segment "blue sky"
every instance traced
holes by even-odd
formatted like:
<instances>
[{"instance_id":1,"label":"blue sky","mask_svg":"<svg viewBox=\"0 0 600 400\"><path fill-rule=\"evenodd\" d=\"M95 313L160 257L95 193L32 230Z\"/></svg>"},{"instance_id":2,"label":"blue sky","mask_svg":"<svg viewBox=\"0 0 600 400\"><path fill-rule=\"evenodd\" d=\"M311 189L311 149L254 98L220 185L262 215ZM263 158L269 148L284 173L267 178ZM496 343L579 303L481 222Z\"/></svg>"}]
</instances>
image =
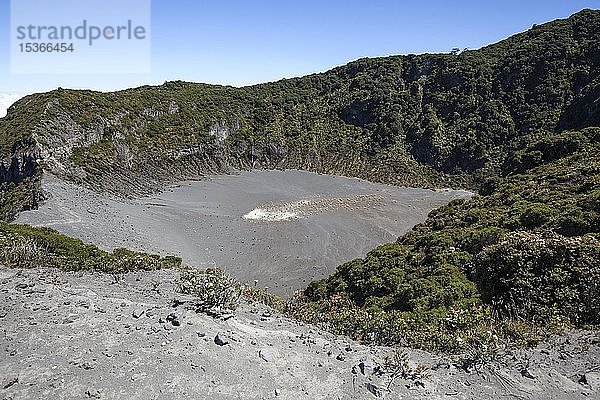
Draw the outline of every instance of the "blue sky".
<instances>
[{"instance_id":1,"label":"blue sky","mask_svg":"<svg viewBox=\"0 0 600 400\"><path fill-rule=\"evenodd\" d=\"M145 84L160 84L167 80L177 79L239 86L322 71L361 57L428 52L448 52L454 47L478 48L529 28L534 24L565 17L584 8L598 8L600 1L570 0L531 1L527 0L492 2L477 0L396 1L392 0L310 0L294 1L276 0L252 1L152 0L152 72L148 74L72 75L14 75L10 73L9 47L10 0L0 0L0 97L0 102L8 94L22 94L62 87L112 90Z\"/></svg>"}]
</instances>

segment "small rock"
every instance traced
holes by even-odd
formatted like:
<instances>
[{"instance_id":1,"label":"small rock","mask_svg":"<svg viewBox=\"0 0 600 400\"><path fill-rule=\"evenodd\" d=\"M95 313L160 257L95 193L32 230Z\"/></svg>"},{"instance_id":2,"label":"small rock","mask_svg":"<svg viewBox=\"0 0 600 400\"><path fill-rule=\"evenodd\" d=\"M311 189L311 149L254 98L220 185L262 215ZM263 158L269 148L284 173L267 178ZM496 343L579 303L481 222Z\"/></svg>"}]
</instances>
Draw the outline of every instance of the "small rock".
<instances>
[{"instance_id":1,"label":"small rock","mask_svg":"<svg viewBox=\"0 0 600 400\"><path fill-rule=\"evenodd\" d=\"M229 339L224 333L220 332L215 336L214 340L215 344L219 345L220 346L224 346L230 343L230 341Z\"/></svg>"},{"instance_id":2,"label":"small rock","mask_svg":"<svg viewBox=\"0 0 600 400\"><path fill-rule=\"evenodd\" d=\"M373 375L377 372L379 368L372 363L371 361L365 360L366 361L361 361L358 365L358 367L362 375L367 376Z\"/></svg>"},{"instance_id":3,"label":"small rock","mask_svg":"<svg viewBox=\"0 0 600 400\"><path fill-rule=\"evenodd\" d=\"M135 319L139 319L141 317L145 314L145 310L139 309L137 309L133 311L132 315Z\"/></svg>"},{"instance_id":4,"label":"small rock","mask_svg":"<svg viewBox=\"0 0 600 400\"><path fill-rule=\"evenodd\" d=\"M185 304L186 301L179 298L175 298L174 300L173 298L172 304L171 304L173 308L176 308L181 305Z\"/></svg>"},{"instance_id":5,"label":"small rock","mask_svg":"<svg viewBox=\"0 0 600 400\"><path fill-rule=\"evenodd\" d=\"M88 397L86 398L99 399L101 398L100 393L98 390L87 390L84 394Z\"/></svg>"},{"instance_id":6,"label":"small rock","mask_svg":"<svg viewBox=\"0 0 600 400\"><path fill-rule=\"evenodd\" d=\"M579 383L583 383L581 382L582 378L586 383L589 386L593 389L596 390L600 389L600 372L586 372L582 377L579 382Z\"/></svg>"},{"instance_id":7,"label":"small rock","mask_svg":"<svg viewBox=\"0 0 600 400\"><path fill-rule=\"evenodd\" d=\"M69 363L78 367L85 370L92 370L96 368L97 364L97 363L96 359L92 359L90 360L73 360L69 362Z\"/></svg>"},{"instance_id":8,"label":"small rock","mask_svg":"<svg viewBox=\"0 0 600 400\"><path fill-rule=\"evenodd\" d=\"M228 314L222 314L221 317L222 320L226 321L234 317L234 314L230 313L226 313Z\"/></svg>"},{"instance_id":9,"label":"small rock","mask_svg":"<svg viewBox=\"0 0 600 400\"><path fill-rule=\"evenodd\" d=\"M181 325L181 322L178 315L174 313L170 313L167 317L166 320L167 322L171 322L172 325L177 327Z\"/></svg>"},{"instance_id":10,"label":"small rock","mask_svg":"<svg viewBox=\"0 0 600 400\"><path fill-rule=\"evenodd\" d=\"M371 383L373 382L368 382L366 385L366 389L374 396L378 398L384 397L383 396L383 391L378 385Z\"/></svg>"},{"instance_id":11,"label":"small rock","mask_svg":"<svg viewBox=\"0 0 600 400\"><path fill-rule=\"evenodd\" d=\"M78 319L77 315L70 315L62 321L62 324L69 324L74 323Z\"/></svg>"},{"instance_id":12,"label":"small rock","mask_svg":"<svg viewBox=\"0 0 600 400\"><path fill-rule=\"evenodd\" d=\"M277 389L276 388L274 392L276 397L278 397L280 395L280 391Z\"/></svg>"},{"instance_id":13,"label":"small rock","mask_svg":"<svg viewBox=\"0 0 600 400\"><path fill-rule=\"evenodd\" d=\"M3 389L7 389L14 385L14 384L18 383L19 380L18 377L12 377L5 380L2 385Z\"/></svg>"},{"instance_id":14,"label":"small rock","mask_svg":"<svg viewBox=\"0 0 600 400\"><path fill-rule=\"evenodd\" d=\"M274 358L274 356L272 352L270 350L266 349L262 349L260 350L259 351L259 356L263 361L268 362L272 362Z\"/></svg>"},{"instance_id":15,"label":"small rock","mask_svg":"<svg viewBox=\"0 0 600 400\"><path fill-rule=\"evenodd\" d=\"M341 353L335 358L339 361L345 361L346 358L344 354L342 353Z\"/></svg>"},{"instance_id":16,"label":"small rock","mask_svg":"<svg viewBox=\"0 0 600 400\"><path fill-rule=\"evenodd\" d=\"M520 372L523 377L530 379L535 379L535 378L527 368L523 368Z\"/></svg>"}]
</instances>

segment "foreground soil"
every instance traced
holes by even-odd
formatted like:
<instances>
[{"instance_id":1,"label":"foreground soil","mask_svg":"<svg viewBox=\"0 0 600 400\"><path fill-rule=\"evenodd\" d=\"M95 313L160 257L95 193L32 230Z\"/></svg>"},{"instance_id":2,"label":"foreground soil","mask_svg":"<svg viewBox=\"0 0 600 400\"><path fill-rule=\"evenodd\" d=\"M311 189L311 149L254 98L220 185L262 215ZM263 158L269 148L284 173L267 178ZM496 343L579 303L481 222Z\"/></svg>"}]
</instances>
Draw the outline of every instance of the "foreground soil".
<instances>
[{"instance_id":1,"label":"foreground soil","mask_svg":"<svg viewBox=\"0 0 600 400\"><path fill-rule=\"evenodd\" d=\"M119 278L101 274L68 273L56 270L14 270L0 267L0 399L271 399L367 399L372 398L405 399L559 399L600 398L600 340L593 331L571 331L529 351L507 352L492 363L467 373L455 360L414 350L368 347L286 319L264 306L244 301L234 315L208 316L194 312L194 299L177 294L178 272L173 270L148 273L132 273ZM403 375L386 366L386 359L399 351L407 356Z\"/></svg>"}]
</instances>

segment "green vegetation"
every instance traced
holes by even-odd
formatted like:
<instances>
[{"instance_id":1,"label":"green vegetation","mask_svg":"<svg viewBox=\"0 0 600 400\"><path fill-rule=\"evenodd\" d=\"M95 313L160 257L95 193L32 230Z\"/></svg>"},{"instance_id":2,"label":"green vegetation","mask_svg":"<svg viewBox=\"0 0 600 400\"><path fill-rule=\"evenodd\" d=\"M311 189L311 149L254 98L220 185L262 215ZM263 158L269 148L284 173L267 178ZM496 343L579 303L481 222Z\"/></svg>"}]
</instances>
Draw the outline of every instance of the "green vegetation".
<instances>
[{"instance_id":1,"label":"green vegetation","mask_svg":"<svg viewBox=\"0 0 600 400\"><path fill-rule=\"evenodd\" d=\"M194 295L197 299L195 303L197 310L204 312L219 312L234 311L239 304L242 290L241 285L233 279L221 271L212 269L204 270L190 268L182 271L180 277L179 292L186 294Z\"/></svg>"},{"instance_id":2,"label":"green vegetation","mask_svg":"<svg viewBox=\"0 0 600 400\"><path fill-rule=\"evenodd\" d=\"M57 157L61 168L52 163L46 167L74 180L83 180L109 190L120 177L115 171L131 171L134 176L142 174L151 181L181 167L183 176L222 171L230 167L300 168L322 172L356 176L374 181L417 186L466 186L480 183L482 177L499 173L510 154L551 133L594 125L598 118L597 99L600 64L600 11L584 10L568 19L551 22L482 49L454 54L425 54L359 60L324 73L242 88L171 82L158 87L144 87L111 93L59 89L46 94L30 96L18 102L0 122L0 144L4 154L12 154L30 140ZM539 162L534 153L523 157L523 162ZM112 171L113 179L106 179L106 171ZM67 151L52 151L66 146Z\"/></svg>"},{"instance_id":3,"label":"green vegetation","mask_svg":"<svg viewBox=\"0 0 600 400\"><path fill-rule=\"evenodd\" d=\"M294 300L291 312L304 320L324 325L338 332L381 342L403 342L420 347L454 351L477 344L508 343L529 344L546 328L553 329L570 326L600 325L600 235L600 208L598 203L600 186L600 128L590 128L577 132L567 132L536 141L518 153L525 154L540 151L541 164L526 170L518 156L507 169L520 171L491 179L484 193L469 200L458 200L432 212L427 220L394 243L377 248L365 257L340 266L335 274L325 280L313 282L300 298ZM564 143L579 143L575 147Z\"/></svg>"},{"instance_id":4,"label":"green vegetation","mask_svg":"<svg viewBox=\"0 0 600 400\"><path fill-rule=\"evenodd\" d=\"M431 213L427 221L393 243L374 250L365 257L342 265L332 277L311 284L301 296L287 303L263 292L244 289L245 295L265 302L296 317L363 340L384 343L402 343L428 349L472 352L471 360L486 358L504 345L530 345L549 332L569 326L599 325L600 231L600 11L584 10L569 18L548 23L479 50L457 53L412 55L359 60L324 73L242 88L175 82L112 93L62 90L27 97L16 103L0 123L0 153L18 167L0 166L2 179L0 216L6 219L37 203L40 169L104 190L133 192L133 186L224 171L230 168L295 168L360 177L374 181L424 187L471 187L479 193L469 200L455 201ZM54 266L75 270L121 271L157 268L180 262L121 250L110 254L50 231L2 224L0 261L11 266ZM205 297L208 305L220 301L209 276L184 275L183 290Z\"/></svg>"},{"instance_id":5,"label":"green vegetation","mask_svg":"<svg viewBox=\"0 0 600 400\"><path fill-rule=\"evenodd\" d=\"M40 200L39 183L39 172L34 175L26 177L20 183L8 182L0 182L0 220L11 220L21 211L26 210L35 209Z\"/></svg>"},{"instance_id":6,"label":"green vegetation","mask_svg":"<svg viewBox=\"0 0 600 400\"><path fill-rule=\"evenodd\" d=\"M165 268L176 268L181 266L181 258L169 256L163 258L159 256L146 254L123 249L116 249L111 253L99 249L93 245L86 244L79 240L62 235L50 228L37 228L29 226L8 224L3 221L0 225L0 264L8 267L31 268L57 268L69 271L97 271L117 274L139 270L153 270Z\"/></svg>"}]
</instances>

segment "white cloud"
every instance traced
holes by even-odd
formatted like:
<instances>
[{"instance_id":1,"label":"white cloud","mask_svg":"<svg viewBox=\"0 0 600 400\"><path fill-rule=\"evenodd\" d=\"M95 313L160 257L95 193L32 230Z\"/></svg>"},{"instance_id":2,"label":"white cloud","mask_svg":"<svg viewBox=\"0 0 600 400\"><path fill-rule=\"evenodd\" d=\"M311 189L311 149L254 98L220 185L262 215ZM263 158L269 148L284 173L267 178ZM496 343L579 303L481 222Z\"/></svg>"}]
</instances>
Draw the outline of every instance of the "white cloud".
<instances>
[{"instance_id":1,"label":"white cloud","mask_svg":"<svg viewBox=\"0 0 600 400\"><path fill-rule=\"evenodd\" d=\"M6 116L7 109L16 101L22 97L24 97L22 95L14 94L12 94L0 93L0 118Z\"/></svg>"}]
</instances>

